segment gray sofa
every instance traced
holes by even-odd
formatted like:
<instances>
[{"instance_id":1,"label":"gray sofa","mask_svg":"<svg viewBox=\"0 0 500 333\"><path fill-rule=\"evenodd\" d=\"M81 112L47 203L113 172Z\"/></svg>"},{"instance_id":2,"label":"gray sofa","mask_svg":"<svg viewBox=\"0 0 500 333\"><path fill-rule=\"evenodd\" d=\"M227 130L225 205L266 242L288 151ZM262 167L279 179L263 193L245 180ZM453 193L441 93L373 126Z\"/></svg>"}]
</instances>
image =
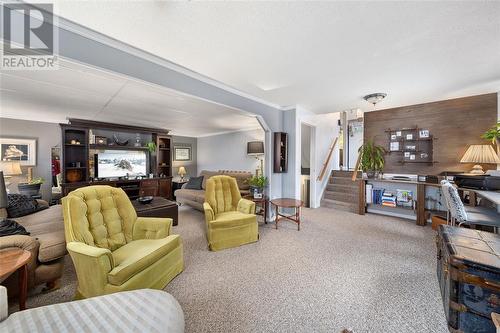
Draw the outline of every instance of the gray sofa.
<instances>
[{"instance_id":1,"label":"gray sofa","mask_svg":"<svg viewBox=\"0 0 500 333\"><path fill-rule=\"evenodd\" d=\"M64 224L61 205L55 205L45 209L25 216L12 218L17 222L26 228L30 235L16 235L0 237L0 249L14 248L17 247L25 250L31 252L32 256L28 264L28 288L32 288L38 285L46 283L48 289L56 288L63 271L63 259L67 252L64 231ZM9 289L9 295L13 296L18 294L18 279L16 271L4 281L0 282ZM40 205L49 205L44 201L38 200ZM2 209L2 215L6 213L6 209Z\"/></svg>"},{"instance_id":2,"label":"gray sofa","mask_svg":"<svg viewBox=\"0 0 500 333\"><path fill-rule=\"evenodd\" d=\"M204 176L201 190L186 189L186 184L183 185L182 188L175 191L176 201L182 205L187 205L192 207L200 211L203 211L203 204L205 200L205 192L206 180L211 177L217 175L227 175L236 178L238 186L240 190L242 196L248 195L250 193L249 190L248 179L252 177L252 173L247 171L236 171L226 170L210 171L204 170L200 172L200 176Z\"/></svg>"}]
</instances>

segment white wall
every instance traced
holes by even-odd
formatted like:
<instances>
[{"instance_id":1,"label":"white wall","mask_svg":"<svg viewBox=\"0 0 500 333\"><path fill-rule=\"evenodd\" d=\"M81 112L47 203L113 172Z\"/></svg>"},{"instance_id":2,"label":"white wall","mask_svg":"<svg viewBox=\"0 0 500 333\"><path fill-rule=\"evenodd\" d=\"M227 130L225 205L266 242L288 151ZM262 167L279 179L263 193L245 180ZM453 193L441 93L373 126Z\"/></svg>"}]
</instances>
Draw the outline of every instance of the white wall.
<instances>
[{"instance_id":1,"label":"white wall","mask_svg":"<svg viewBox=\"0 0 500 333\"><path fill-rule=\"evenodd\" d=\"M192 150L192 157L191 161L172 161L172 174L175 181L181 177L178 174L178 170L180 166L184 166L187 173L186 177L188 178L191 176L197 176L198 173L197 168L197 138L181 136L172 136L173 147L178 146L190 146Z\"/></svg>"},{"instance_id":2,"label":"white wall","mask_svg":"<svg viewBox=\"0 0 500 333\"><path fill-rule=\"evenodd\" d=\"M256 169L260 167L260 163L253 157L248 156L246 152L247 146L247 142L252 141L264 141L264 131L260 129L248 131L236 132L218 135L198 138L197 143L197 167L198 173L204 170L217 170L221 169L234 170L242 170L254 173Z\"/></svg>"},{"instance_id":3,"label":"white wall","mask_svg":"<svg viewBox=\"0 0 500 333\"><path fill-rule=\"evenodd\" d=\"M302 123L301 126L301 167L304 168L310 168L310 152L311 136L311 127Z\"/></svg>"}]
</instances>

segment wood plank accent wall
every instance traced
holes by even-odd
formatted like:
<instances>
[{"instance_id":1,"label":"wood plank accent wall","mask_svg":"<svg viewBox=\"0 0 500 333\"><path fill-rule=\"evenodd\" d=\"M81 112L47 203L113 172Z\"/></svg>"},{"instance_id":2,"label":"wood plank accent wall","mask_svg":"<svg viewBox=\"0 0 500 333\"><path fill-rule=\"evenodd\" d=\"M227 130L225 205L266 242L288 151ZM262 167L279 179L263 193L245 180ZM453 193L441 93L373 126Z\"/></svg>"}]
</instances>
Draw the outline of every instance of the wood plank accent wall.
<instances>
[{"instance_id":1,"label":"wood plank accent wall","mask_svg":"<svg viewBox=\"0 0 500 333\"><path fill-rule=\"evenodd\" d=\"M496 123L497 119L498 101L496 93L488 94L415 105L370 112L366 112L364 116L364 142L372 138L376 144L383 145L388 151L389 135L384 131L389 128L394 129L417 126L422 129L430 129L430 134L437 138L434 142L434 160L440 162L433 164L400 164L401 154L393 153L386 155L385 173L399 173L431 175L440 173L444 171L456 171L465 172L471 170L473 164L461 164L460 160L470 144L484 144L489 143L480 137L485 131ZM497 165L483 165L484 169L494 169Z\"/></svg>"}]
</instances>

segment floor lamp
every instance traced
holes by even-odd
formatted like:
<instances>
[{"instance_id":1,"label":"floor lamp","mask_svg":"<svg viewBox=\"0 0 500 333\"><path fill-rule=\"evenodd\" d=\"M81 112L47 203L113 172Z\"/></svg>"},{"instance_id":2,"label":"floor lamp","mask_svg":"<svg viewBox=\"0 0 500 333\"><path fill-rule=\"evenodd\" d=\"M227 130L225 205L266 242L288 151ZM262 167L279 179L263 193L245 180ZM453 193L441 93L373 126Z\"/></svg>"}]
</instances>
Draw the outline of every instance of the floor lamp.
<instances>
[{"instance_id":1,"label":"floor lamp","mask_svg":"<svg viewBox=\"0 0 500 333\"><path fill-rule=\"evenodd\" d=\"M262 141L252 141L247 143L247 155L255 157L256 159L260 161L260 169L256 169L256 176L263 176L263 160L262 156L264 156L264 142Z\"/></svg>"}]
</instances>

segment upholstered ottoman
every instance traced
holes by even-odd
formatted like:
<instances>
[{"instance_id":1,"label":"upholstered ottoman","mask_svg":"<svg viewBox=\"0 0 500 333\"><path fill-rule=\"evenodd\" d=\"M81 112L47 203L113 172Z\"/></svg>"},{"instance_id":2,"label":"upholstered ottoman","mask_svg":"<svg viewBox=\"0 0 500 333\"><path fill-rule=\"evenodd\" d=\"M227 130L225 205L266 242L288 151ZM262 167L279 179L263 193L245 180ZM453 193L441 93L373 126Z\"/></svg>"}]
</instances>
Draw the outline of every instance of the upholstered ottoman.
<instances>
[{"instance_id":1,"label":"upholstered ottoman","mask_svg":"<svg viewBox=\"0 0 500 333\"><path fill-rule=\"evenodd\" d=\"M5 319L6 315L6 304L7 300L4 286L0 286L0 332L95 332L157 332L180 333L184 332L184 315L182 309L176 299L167 292L149 289L121 292L72 302L57 304L16 312Z\"/></svg>"}]
</instances>

